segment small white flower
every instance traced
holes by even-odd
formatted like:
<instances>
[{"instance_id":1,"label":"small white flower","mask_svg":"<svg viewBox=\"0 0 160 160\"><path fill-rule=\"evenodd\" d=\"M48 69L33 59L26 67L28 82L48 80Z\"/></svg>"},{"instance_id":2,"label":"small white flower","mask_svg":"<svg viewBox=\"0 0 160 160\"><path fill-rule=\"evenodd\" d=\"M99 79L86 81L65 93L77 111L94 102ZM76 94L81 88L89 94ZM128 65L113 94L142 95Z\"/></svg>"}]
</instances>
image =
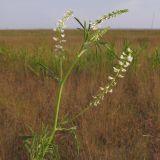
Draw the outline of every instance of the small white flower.
<instances>
[{"instance_id":1,"label":"small white flower","mask_svg":"<svg viewBox=\"0 0 160 160\"><path fill-rule=\"evenodd\" d=\"M130 53L134 52L129 48L127 48L127 51Z\"/></svg>"},{"instance_id":2,"label":"small white flower","mask_svg":"<svg viewBox=\"0 0 160 160\"><path fill-rule=\"evenodd\" d=\"M66 14L72 16L73 12L72 10L68 10L67 12L66 10Z\"/></svg>"},{"instance_id":3,"label":"small white flower","mask_svg":"<svg viewBox=\"0 0 160 160\"><path fill-rule=\"evenodd\" d=\"M108 78L109 80L113 80L114 78L110 76Z\"/></svg>"},{"instance_id":4,"label":"small white flower","mask_svg":"<svg viewBox=\"0 0 160 160\"><path fill-rule=\"evenodd\" d=\"M121 61L119 61L119 65L123 66L125 64Z\"/></svg>"},{"instance_id":5,"label":"small white flower","mask_svg":"<svg viewBox=\"0 0 160 160\"><path fill-rule=\"evenodd\" d=\"M104 100L104 95L102 95L101 98L101 100Z\"/></svg>"},{"instance_id":6,"label":"small white flower","mask_svg":"<svg viewBox=\"0 0 160 160\"><path fill-rule=\"evenodd\" d=\"M61 33L64 33L64 29L63 30L62 28Z\"/></svg>"},{"instance_id":7,"label":"small white flower","mask_svg":"<svg viewBox=\"0 0 160 160\"><path fill-rule=\"evenodd\" d=\"M108 90L106 90L105 93L106 95L108 92Z\"/></svg>"},{"instance_id":8,"label":"small white flower","mask_svg":"<svg viewBox=\"0 0 160 160\"><path fill-rule=\"evenodd\" d=\"M61 40L60 43L65 43L67 41L65 40Z\"/></svg>"},{"instance_id":9,"label":"small white flower","mask_svg":"<svg viewBox=\"0 0 160 160\"><path fill-rule=\"evenodd\" d=\"M102 19L101 22L102 24L104 21L104 19Z\"/></svg>"},{"instance_id":10,"label":"small white flower","mask_svg":"<svg viewBox=\"0 0 160 160\"><path fill-rule=\"evenodd\" d=\"M121 54L120 59L124 60L122 59L124 59L126 58L122 55Z\"/></svg>"},{"instance_id":11,"label":"small white flower","mask_svg":"<svg viewBox=\"0 0 160 160\"><path fill-rule=\"evenodd\" d=\"M57 37L53 37L53 40L56 41L59 39Z\"/></svg>"},{"instance_id":12,"label":"small white flower","mask_svg":"<svg viewBox=\"0 0 160 160\"><path fill-rule=\"evenodd\" d=\"M130 54L127 58L128 61L131 62L132 62L133 58Z\"/></svg>"},{"instance_id":13,"label":"small white flower","mask_svg":"<svg viewBox=\"0 0 160 160\"><path fill-rule=\"evenodd\" d=\"M64 38L66 36L63 34L61 34L61 37Z\"/></svg>"},{"instance_id":14,"label":"small white flower","mask_svg":"<svg viewBox=\"0 0 160 160\"><path fill-rule=\"evenodd\" d=\"M98 98L96 96L92 96L94 100L95 99Z\"/></svg>"},{"instance_id":15,"label":"small white flower","mask_svg":"<svg viewBox=\"0 0 160 160\"><path fill-rule=\"evenodd\" d=\"M92 104L96 107L97 106L97 102L95 102Z\"/></svg>"},{"instance_id":16,"label":"small white flower","mask_svg":"<svg viewBox=\"0 0 160 160\"><path fill-rule=\"evenodd\" d=\"M123 78L124 76L120 74L118 76L119 78Z\"/></svg>"},{"instance_id":17,"label":"small white flower","mask_svg":"<svg viewBox=\"0 0 160 160\"><path fill-rule=\"evenodd\" d=\"M127 55L124 51L122 54L123 56L127 56Z\"/></svg>"},{"instance_id":18,"label":"small white flower","mask_svg":"<svg viewBox=\"0 0 160 160\"><path fill-rule=\"evenodd\" d=\"M58 21L59 23L63 23L63 22L60 18Z\"/></svg>"},{"instance_id":19,"label":"small white flower","mask_svg":"<svg viewBox=\"0 0 160 160\"><path fill-rule=\"evenodd\" d=\"M125 68L129 66L131 64L128 62L126 62L124 66Z\"/></svg>"},{"instance_id":20,"label":"small white flower","mask_svg":"<svg viewBox=\"0 0 160 160\"><path fill-rule=\"evenodd\" d=\"M107 92L112 93L113 91L113 89L111 89Z\"/></svg>"},{"instance_id":21,"label":"small white flower","mask_svg":"<svg viewBox=\"0 0 160 160\"><path fill-rule=\"evenodd\" d=\"M116 67L113 67L115 73L119 72L121 70L116 68Z\"/></svg>"},{"instance_id":22,"label":"small white flower","mask_svg":"<svg viewBox=\"0 0 160 160\"><path fill-rule=\"evenodd\" d=\"M98 99L97 104L97 105L101 103L100 102Z\"/></svg>"},{"instance_id":23,"label":"small white flower","mask_svg":"<svg viewBox=\"0 0 160 160\"><path fill-rule=\"evenodd\" d=\"M105 94L107 94L109 89L109 86L105 87Z\"/></svg>"},{"instance_id":24,"label":"small white flower","mask_svg":"<svg viewBox=\"0 0 160 160\"><path fill-rule=\"evenodd\" d=\"M100 87L100 90L103 91L105 89L102 87Z\"/></svg>"},{"instance_id":25,"label":"small white flower","mask_svg":"<svg viewBox=\"0 0 160 160\"><path fill-rule=\"evenodd\" d=\"M54 46L58 49L62 49L64 47L60 45L56 45Z\"/></svg>"},{"instance_id":26,"label":"small white flower","mask_svg":"<svg viewBox=\"0 0 160 160\"><path fill-rule=\"evenodd\" d=\"M122 72L126 72L126 69L122 68L121 70Z\"/></svg>"},{"instance_id":27,"label":"small white flower","mask_svg":"<svg viewBox=\"0 0 160 160\"><path fill-rule=\"evenodd\" d=\"M91 28L95 27L95 23L90 22Z\"/></svg>"},{"instance_id":28,"label":"small white flower","mask_svg":"<svg viewBox=\"0 0 160 160\"><path fill-rule=\"evenodd\" d=\"M108 90L109 88L109 86L106 86L105 89Z\"/></svg>"}]
</instances>

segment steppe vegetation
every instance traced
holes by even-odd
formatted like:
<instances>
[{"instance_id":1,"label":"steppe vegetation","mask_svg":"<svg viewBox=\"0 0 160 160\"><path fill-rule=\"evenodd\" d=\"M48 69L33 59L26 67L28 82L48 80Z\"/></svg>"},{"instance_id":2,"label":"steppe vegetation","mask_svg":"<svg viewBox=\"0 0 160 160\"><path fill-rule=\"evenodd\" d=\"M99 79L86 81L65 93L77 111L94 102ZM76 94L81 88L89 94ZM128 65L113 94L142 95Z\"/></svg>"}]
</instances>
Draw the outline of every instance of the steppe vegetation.
<instances>
[{"instance_id":1,"label":"steppe vegetation","mask_svg":"<svg viewBox=\"0 0 160 160\"><path fill-rule=\"evenodd\" d=\"M117 62L117 57L123 50L125 46L130 45L134 52L134 60L123 79L119 80L119 84L114 88L114 92L108 95L100 105L90 110L77 119L72 122L73 126L77 126L76 135L77 142L73 141L75 134L59 133L56 138L56 142L59 146L61 155L63 160L73 160L77 159L86 160L143 160L158 160L160 156L160 59L160 31L156 30L111 30L105 34L104 40L108 42L109 47L102 50L97 49L97 52L90 51L80 60L66 83L60 114L61 119L68 117L73 117L83 109L97 91L99 87L104 85L108 76L112 73L113 67ZM4 30L0 32L0 135L0 160L23 160L27 159L27 153L20 135L31 135L30 128L36 133L41 132L42 125L47 125L52 126L55 100L57 87L52 72L58 73L58 67L53 52L53 31L49 30ZM64 68L68 67L73 59L74 55L79 50L79 44L84 41L80 31L72 30L67 30L65 47L68 51ZM77 158L77 145L79 148L79 153Z\"/></svg>"}]
</instances>

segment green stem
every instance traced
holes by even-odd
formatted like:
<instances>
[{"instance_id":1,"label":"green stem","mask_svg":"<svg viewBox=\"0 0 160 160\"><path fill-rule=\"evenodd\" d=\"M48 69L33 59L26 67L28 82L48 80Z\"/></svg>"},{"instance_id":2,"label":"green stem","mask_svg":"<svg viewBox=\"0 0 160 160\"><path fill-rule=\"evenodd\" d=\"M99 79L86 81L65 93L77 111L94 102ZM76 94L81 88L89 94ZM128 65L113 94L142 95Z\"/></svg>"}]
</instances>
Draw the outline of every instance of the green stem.
<instances>
[{"instance_id":1,"label":"green stem","mask_svg":"<svg viewBox=\"0 0 160 160\"><path fill-rule=\"evenodd\" d=\"M68 123L72 122L79 117L89 110L91 107L94 107L89 105L84 109L82 110L76 115L71 119L68 121L66 122Z\"/></svg>"},{"instance_id":2,"label":"green stem","mask_svg":"<svg viewBox=\"0 0 160 160\"><path fill-rule=\"evenodd\" d=\"M60 57L60 82L62 80L63 76L63 57Z\"/></svg>"},{"instance_id":3,"label":"green stem","mask_svg":"<svg viewBox=\"0 0 160 160\"><path fill-rule=\"evenodd\" d=\"M49 138L48 146L46 146L44 154L48 149L49 145L51 144L55 137L55 135L57 128L58 119L59 115L60 107L62 96L63 90L65 83L67 80L73 69L77 63L82 54L87 50L84 50L83 48L83 44L80 50L75 58L75 59L72 64L69 68L63 79L60 81L59 86L57 97L56 104L55 113L55 117L54 122L53 129L51 133L50 140Z\"/></svg>"},{"instance_id":4,"label":"green stem","mask_svg":"<svg viewBox=\"0 0 160 160\"><path fill-rule=\"evenodd\" d=\"M62 96L63 90L65 83L68 78L74 67L77 63L79 59L77 56L74 62L73 62L68 71L61 82L60 83L58 94L57 99L56 105L55 116L53 130L51 136L51 141L53 139L57 128L58 119L59 115L60 105Z\"/></svg>"}]
</instances>

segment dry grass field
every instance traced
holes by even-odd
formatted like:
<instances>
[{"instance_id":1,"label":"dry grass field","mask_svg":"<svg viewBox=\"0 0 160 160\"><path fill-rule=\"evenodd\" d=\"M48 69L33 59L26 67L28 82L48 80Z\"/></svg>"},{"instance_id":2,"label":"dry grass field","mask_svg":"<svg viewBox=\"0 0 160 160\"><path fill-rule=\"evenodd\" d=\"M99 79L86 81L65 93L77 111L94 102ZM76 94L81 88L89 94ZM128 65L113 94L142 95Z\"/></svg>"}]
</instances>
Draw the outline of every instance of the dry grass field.
<instances>
[{"instance_id":1,"label":"dry grass field","mask_svg":"<svg viewBox=\"0 0 160 160\"><path fill-rule=\"evenodd\" d=\"M120 80L118 85L114 90L113 94L108 95L99 107L91 109L78 119L73 122L73 125L77 125L77 133L80 146L80 155L76 156L76 148L71 136L67 134L59 135L57 139L62 157L62 160L160 160L160 48L160 31L152 30L111 30L105 35L105 39L113 45L112 49L118 53L121 51L124 41L128 40L135 53L133 63L130 67L124 79ZM51 30L30 30L28 31L22 30L14 31L0 31L0 160L27 160L27 156L20 136L29 134L28 125L36 132L40 130L42 123L52 125L56 91L56 85L52 77L37 63L42 63L56 71L56 64L52 58L54 43L52 39L53 34ZM112 68L116 62L110 51L106 51L102 54L89 53L82 58L74 72L67 82L63 96L60 115L63 117L68 113L69 117L72 117L87 105L92 95L96 94L99 86L105 84L108 76L112 72ZM70 63L82 40L80 31L68 30L66 32L67 42L66 47L69 51L69 57L67 61L66 66Z\"/></svg>"}]
</instances>

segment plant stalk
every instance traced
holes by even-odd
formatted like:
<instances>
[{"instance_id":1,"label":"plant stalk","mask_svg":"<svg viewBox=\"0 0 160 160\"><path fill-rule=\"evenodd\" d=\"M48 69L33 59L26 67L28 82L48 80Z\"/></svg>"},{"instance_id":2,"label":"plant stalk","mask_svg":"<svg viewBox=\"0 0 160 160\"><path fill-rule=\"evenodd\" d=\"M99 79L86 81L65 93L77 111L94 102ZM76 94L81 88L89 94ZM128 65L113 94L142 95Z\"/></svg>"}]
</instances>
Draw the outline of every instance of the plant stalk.
<instances>
[{"instance_id":1,"label":"plant stalk","mask_svg":"<svg viewBox=\"0 0 160 160\"><path fill-rule=\"evenodd\" d=\"M49 150L48 149L50 144L51 144L55 137L55 135L57 128L59 114L61 102L62 96L63 91L65 83L67 80L73 69L79 60L79 59L81 56L86 50L83 49L83 44L80 50L76 56L75 59L72 64L69 68L67 72L60 82L59 85L58 93L57 96L56 101L55 116L53 127L53 129L51 133L51 135L49 139L48 145L46 146L45 151Z\"/></svg>"}]
</instances>

